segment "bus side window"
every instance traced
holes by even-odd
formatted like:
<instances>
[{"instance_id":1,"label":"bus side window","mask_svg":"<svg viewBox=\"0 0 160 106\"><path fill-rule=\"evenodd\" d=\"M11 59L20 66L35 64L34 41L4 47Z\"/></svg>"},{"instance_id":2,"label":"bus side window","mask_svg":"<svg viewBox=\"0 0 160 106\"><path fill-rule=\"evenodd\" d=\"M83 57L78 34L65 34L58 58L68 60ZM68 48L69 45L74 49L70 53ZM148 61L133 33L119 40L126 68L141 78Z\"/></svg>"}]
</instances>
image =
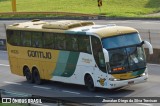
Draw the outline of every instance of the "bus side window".
<instances>
[{"instance_id":1,"label":"bus side window","mask_svg":"<svg viewBox=\"0 0 160 106\"><path fill-rule=\"evenodd\" d=\"M30 47L31 45L31 32L24 31L26 32L22 32L22 36L23 34L22 39L23 46Z\"/></svg>"},{"instance_id":2,"label":"bus side window","mask_svg":"<svg viewBox=\"0 0 160 106\"><path fill-rule=\"evenodd\" d=\"M63 50L67 49L66 48L66 41L64 33L63 35L58 35L58 33L55 39L56 43L55 47L56 45L56 49Z\"/></svg>"},{"instance_id":3,"label":"bus side window","mask_svg":"<svg viewBox=\"0 0 160 106\"><path fill-rule=\"evenodd\" d=\"M67 44L66 50L71 51L78 51L78 43L77 36L75 35L67 35L66 38L66 46Z\"/></svg>"},{"instance_id":4,"label":"bus side window","mask_svg":"<svg viewBox=\"0 0 160 106\"><path fill-rule=\"evenodd\" d=\"M44 48L50 49L54 49L55 45L55 36L53 36L53 33L44 33Z\"/></svg>"},{"instance_id":5,"label":"bus side window","mask_svg":"<svg viewBox=\"0 0 160 106\"><path fill-rule=\"evenodd\" d=\"M32 47L41 48L43 47L42 37L42 33L40 32L32 32Z\"/></svg>"},{"instance_id":6,"label":"bus side window","mask_svg":"<svg viewBox=\"0 0 160 106\"><path fill-rule=\"evenodd\" d=\"M104 70L106 70L105 66L106 68L105 64L104 55L102 50L102 46L100 41L99 38L97 38L93 36L92 37L91 39L92 43L92 47L93 53L96 63L100 69L101 70L104 72L107 72Z\"/></svg>"},{"instance_id":7,"label":"bus side window","mask_svg":"<svg viewBox=\"0 0 160 106\"><path fill-rule=\"evenodd\" d=\"M80 53L81 52L91 53L91 49L90 44L89 36L86 36L80 35L78 41L78 45Z\"/></svg>"},{"instance_id":8,"label":"bus side window","mask_svg":"<svg viewBox=\"0 0 160 106\"><path fill-rule=\"evenodd\" d=\"M8 30L7 33L7 39L10 44L15 46L19 46L21 42L21 40L20 31L18 31Z\"/></svg>"},{"instance_id":9,"label":"bus side window","mask_svg":"<svg viewBox=\"0 0 160 106\"><path fill-rule=\"evenodd\" d=\"M77 36L74 36L72 39L72 47L74 51L78 51L78 40Z\"/></svg>"}]
</instances>

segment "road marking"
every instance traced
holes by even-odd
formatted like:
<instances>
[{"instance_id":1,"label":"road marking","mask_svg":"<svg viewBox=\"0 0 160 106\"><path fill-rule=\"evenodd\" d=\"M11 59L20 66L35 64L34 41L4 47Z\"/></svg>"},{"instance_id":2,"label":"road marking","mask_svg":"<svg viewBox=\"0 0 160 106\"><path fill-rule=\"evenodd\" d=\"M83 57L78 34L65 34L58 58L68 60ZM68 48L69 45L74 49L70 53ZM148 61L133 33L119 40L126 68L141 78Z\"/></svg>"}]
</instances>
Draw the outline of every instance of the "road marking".
<instances>
[{"instance_id":1,"label":"road marking","mask_svg":"<svg viewBox=\"0 0 160 106\"><path fill-rule=\"evenodd\" d=\"M151 64L149 63L148 65L160 66L159 64Z\"/></svg>"},{"instance_id":2,"label":"road marking","mask_svg":"<svg viewBox=\"0 0 160 106\"><path fill-rule=\"evenodd\" d=\"M4 83L10 84L21 85L22 85L22 84L14 82L4 81Z\"/></svg>"},{"instance_id":3,"label":"road marking","mask_svg":"<svg viewBox=\"0 0 160 106\"><path fill-rule=\"evenodd\" d=\"M4 66L9 67L11 65L4 64L0 64L0 66Z\"/></svg>"},{"instance_id":4,"label":"road marking","mask_svg":"<svg viewBox=\"0 0 160 106\"><path fill-rule=\"evenodd\" d=\"M39 86L34 86L32 87L43 89L51 89L51 88Z\"/></svg>"},{"instance_id":5,"label":"road marking","mask_svg":"<svg viewBox=\"0 0 160 106\"><path fill-rule=\"evenodd\" d=\"M8 51L4 51L0 50L0 52L2 52L6 53Z\"/></svg>"},{"instance_id":6,"label":"road marking","mask_svg":"<svg viewBox=\"0 0 160 106\"><path fill-rule=\"evenodd\" d=\"M38 104L36 104L36 106L50 106L50 105ZM31 103L33 105L35 105L33 102L33 104Z\"/></svg>"},{"instance_id":7,"label":"road marking","mask_svg":"<svg viewBox=\"0 0 160 106\"><path fill-rule=\"evenodd\" d=\"M153 106L153 104L141 103L135 103L137 104L147 106Z\"/></svg>"},{"instance_id":8,"label":"road marking","mask_svg":"<svg viewBox=\"0 0 160 106\"><path fill-rule=\"evenodd\" d=\"M63 90L61 91L64 92L76 94L81 94L79 92L75 92Z\"/></svg>"},{"instance_id":9,"label":"road marking","mask_svg":"<svg viewBox=\"0 0 160 106\"><path fill-rule=\"evenodd\" d=\"M96 95L98 96L93 96L96 97L104 97L102 96Z\"/></svg>"}]
</instances>

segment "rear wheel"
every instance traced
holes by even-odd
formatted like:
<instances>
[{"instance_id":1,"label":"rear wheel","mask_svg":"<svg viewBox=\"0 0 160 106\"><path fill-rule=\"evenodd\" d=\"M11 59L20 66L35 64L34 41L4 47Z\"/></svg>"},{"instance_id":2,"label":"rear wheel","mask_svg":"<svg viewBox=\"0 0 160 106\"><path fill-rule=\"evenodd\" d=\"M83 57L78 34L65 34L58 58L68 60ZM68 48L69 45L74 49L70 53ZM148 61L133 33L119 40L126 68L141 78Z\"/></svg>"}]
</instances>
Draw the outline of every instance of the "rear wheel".
<instances>
[{"instance_id":1,"label":"rear wheel","mask_svg":"<svg viewBox=\"0 0 160 106\"><path fill-rule=\"evenodd\" d=\"M31 73L28 67L24 69L24 74L26 77L27 82L32 83L33 83L33 78Z\"/></svg>"},{"instance_id":2,"label":"rear wheel","mask_svg":"<svg viewBox=\"0 0 160 106\"><path fill-rule=\"evenodd\" d=\"M34 82L39 85L43 82L42 81L40 77L40 75L38 71L38 69L34 69L32 74L33 76Z\"/></svg>"},{"instance_id":3,"label":"rear wheel","mask_svg":"<svg viewBox=\"0 0 160 106\"><path fill-rule=\"evenodd\" d=\"M90 91L95 91L94 83L92 77L89 75L88 74L85 78L85 85L88 89Z\"/></svg>"}]
</instances>

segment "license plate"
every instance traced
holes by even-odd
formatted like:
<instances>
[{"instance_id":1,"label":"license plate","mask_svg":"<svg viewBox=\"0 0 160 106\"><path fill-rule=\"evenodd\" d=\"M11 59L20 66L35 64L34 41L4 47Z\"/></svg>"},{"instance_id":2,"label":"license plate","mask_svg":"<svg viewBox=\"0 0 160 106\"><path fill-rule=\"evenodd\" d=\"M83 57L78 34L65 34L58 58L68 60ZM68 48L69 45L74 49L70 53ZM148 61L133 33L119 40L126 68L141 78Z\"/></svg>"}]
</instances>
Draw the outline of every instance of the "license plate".
<instances>
[{"instance_id":1,"label":"license plate","mask_svg":"<svg viewBox=\"0 0 160 106\"><path fill-rule=\"evenodd\" d=\"M134 81L129 81L128 84L134 84Z\"/></svg>"}]
</instances>

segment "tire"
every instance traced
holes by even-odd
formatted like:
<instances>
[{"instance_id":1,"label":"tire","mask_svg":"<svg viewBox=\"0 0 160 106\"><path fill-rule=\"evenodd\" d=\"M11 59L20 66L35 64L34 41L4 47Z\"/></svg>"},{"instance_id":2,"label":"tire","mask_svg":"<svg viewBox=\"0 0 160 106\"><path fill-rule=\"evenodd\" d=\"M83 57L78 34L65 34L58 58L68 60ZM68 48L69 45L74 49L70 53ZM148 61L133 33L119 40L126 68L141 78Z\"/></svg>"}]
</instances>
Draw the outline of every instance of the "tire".
<instances>
[{"instance_id":1,"label":"tire","mask_svg":"<svg viewBox=\"0 0 160 106\"><path fill-rule=\"evenodd\" d=\"M43 82L42 81L40 77L40 73L39 75L38 69L34 69L32 74L33 76L33 77L35 84L39 85Z\"/></svg>"},{"instance_id":2,"label":"tire","mask_svg":"<svg viewBox=\"0 0 160 106\"><path fill-rule=\"evenodd\" d=\"M93 92L94 91L95 91L94 83L92 77L89 75L88 74L85 78L85 85L88 89L88 90Z\"/></svg>"},{"instance_id":3,"label":"tire","mask_svg":"<svg viewBox=\"0 0 160 106\"><path fill-rule=\"evenodd\" d=\"M31 73L28 67L24 69L24 74L26 77L27 82L32 83L33 83L33 78Z\"/></svg>"}]
</instances>

